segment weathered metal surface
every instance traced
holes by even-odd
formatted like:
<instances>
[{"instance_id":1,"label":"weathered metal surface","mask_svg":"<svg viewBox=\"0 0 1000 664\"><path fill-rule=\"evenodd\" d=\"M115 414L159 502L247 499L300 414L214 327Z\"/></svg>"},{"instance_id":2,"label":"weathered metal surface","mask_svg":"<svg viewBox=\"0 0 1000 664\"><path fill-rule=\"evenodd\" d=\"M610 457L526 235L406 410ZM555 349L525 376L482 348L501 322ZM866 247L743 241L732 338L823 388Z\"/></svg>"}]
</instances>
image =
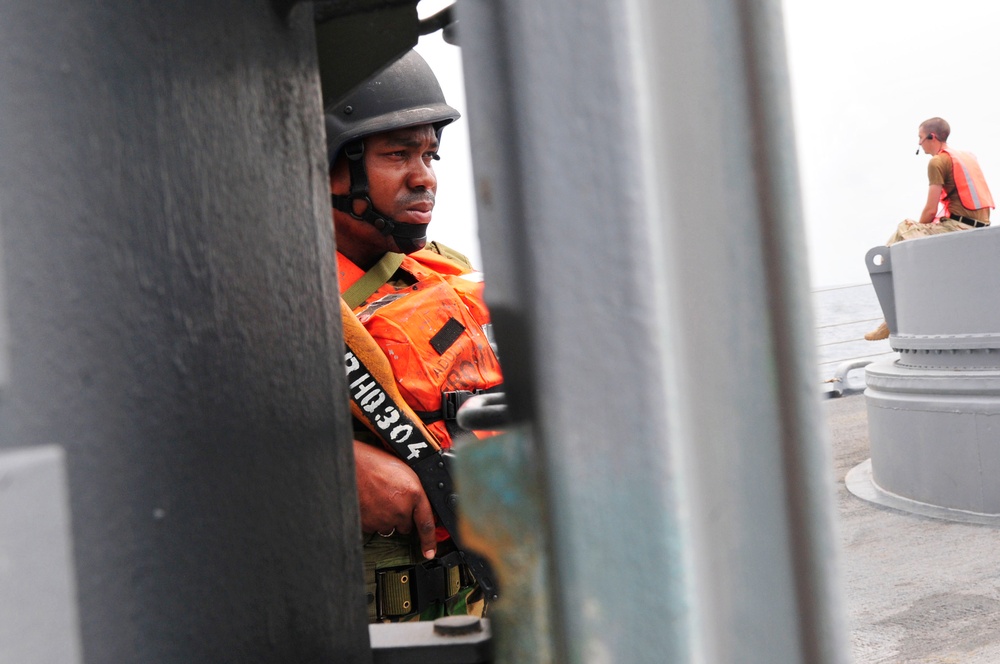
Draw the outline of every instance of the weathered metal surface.
<instances>
[{"instance_id":1,"label":"weathered metal surface","mask_svg":"<svg viewBox=\"0 0 1000 664\"><path fill-rule=\"evenodd\" d=\"M356 494L337 311L332 231L311 7L302 5L285 19L270 2L235 0L121 3L0 0L0 214L9 376L0 398L0 448L56 444L66 451L83 659L87 662L370 662L364 606Z\"/></svg>"},{"instance_id":2,"label":"weathered metal surface","mask_svg":"<svg viewBox=\"0 0 1000 664\"><path fill-rule=\"evenodd\" d=\"M546 528L541 507L544 503L537 459L528 430L521 428L487 439L462 444L456 455L456 475L459 487L461 528L464 541L487 558L500 579L501 598L490 607L489 615L501 637L494 645L496 661L502 663L541 664L554 661L550 615L553 609L547 576Z\"/></svg>"}]
</instances>

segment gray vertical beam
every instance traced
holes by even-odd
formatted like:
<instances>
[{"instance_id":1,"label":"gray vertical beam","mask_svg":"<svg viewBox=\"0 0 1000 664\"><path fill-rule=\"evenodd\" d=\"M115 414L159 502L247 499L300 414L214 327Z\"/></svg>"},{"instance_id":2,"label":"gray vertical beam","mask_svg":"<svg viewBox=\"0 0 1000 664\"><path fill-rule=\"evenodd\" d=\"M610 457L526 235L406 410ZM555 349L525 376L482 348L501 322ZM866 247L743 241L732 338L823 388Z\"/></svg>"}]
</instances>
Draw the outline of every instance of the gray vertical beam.
<instances>
[{"instance_id":1,"label":"gray vertical beam","mask_svg":"<svg viewBox=\"0 0 1000 664\"><path fill-rule=\"evenodd\" d=\"M627 3L600 1L463 0L460 9L484 259L510 390L535 396L535 409L520 408L536 427L548 487L556 603L554 623L562 661L840 662L847 658L837 591L828 466L813 375L810 310L778 2L632 0Z\"/></svg>"},{"instance_id":2,"label":"gray vertical beam","mask_svg":"<svg viewBox=\"0 0 1000 664\"><path fill-rule=\"evenodd\" d=\"M637 122L624 16L615 1L465 0L459 7L484 266L489 278L486 292L497 326L507 389L521 418L531 418L547 484L554 605L552 620L556 662L688 661L688 604L682 546L684 540L675 498L676 470L669 445L660 318L656 304L663 282L648 240Z\"/></svg>"},{"instance_id":3,"label":"gray vertical beam","mask_svg":"<svg viewBox=\"0 0 1000 664\"><path fill-rule=\"evenodd\" d=\"M122 3L0 0L0 216L9 354L8 381L0 395L0 447L59 445L66 453L84 662L370 662L363 604L357 508L340 349L332 239L311 6L304 5L285 18L266 0L194 0Z\"/></svg>"},{"instance_id":4,"label":"gray vertical beam","mask_svg":"<svg viewBox=\"0 0 1000 664\"><path fill-rule=\"evenodd\" d=\"M671 352L676 364L675 402L691 508L700 650L710 662L831 662L847 660L836 572L828 449L812 377L815 365L808 284L780 5L776 0L712 0L698 3L637 0L632 6L646 93L642 100L649 154L646 166L662 225L656 241L663 249L671 291Z\"/></svg>"}]
</instances>

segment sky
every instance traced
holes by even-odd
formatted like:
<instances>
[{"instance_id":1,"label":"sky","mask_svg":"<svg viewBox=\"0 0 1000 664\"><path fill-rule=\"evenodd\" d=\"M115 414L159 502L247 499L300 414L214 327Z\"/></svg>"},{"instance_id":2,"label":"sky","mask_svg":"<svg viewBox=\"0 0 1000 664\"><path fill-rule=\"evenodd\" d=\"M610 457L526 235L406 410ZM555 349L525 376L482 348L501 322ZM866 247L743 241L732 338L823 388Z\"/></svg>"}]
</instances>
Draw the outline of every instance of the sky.
<instances>
[{"instance_id":1,"label":"sky","mask_svg":"<svg viewBox=\"0 0 1000 664\"><path fill-rule=\"evenodd\" d=\"M1000 194L1000 118L998 86L1000 55L994 37L1000 24L1000 4L989 0L955 0L945 3L922 0L840 0L836 3L822 3L811 0L784 0L784 8L800 176L813 288L869 281L863 258L868 249L884 243L900 220L918 217L927 198L927 155L916 156L918 124L931 117L944 117L952 127L948 145L975 153L996 196Z\"/></svg>"},{"instance_id":2,"label":"sky","mask_svg":"<svg viewBox=\"0 0 1000 664\"><path fill-rule=\"evenodd\" d=\"M442 159L434 164L438 180L438 189L433 218L429 231L429 239L438 240L469 257L474 266L482 268L481 252L478 238L472 169L461 55L458 47L444 42L440 32L421 37L416 49L427 61L438 78L447 102L462 113L462 118L448 126L443 133L439 153ZM422 19L451 4L450 0L422 0L418 5L418 12Z\"/></svg>"},{"instance_id":3,"label":"sky","mask_svg":"<svg viewBox=\"0 0 1000 664\"><path fill-rule=\"evenodd\" d=\"M1000 196L1000 109L997 77L1000 72L1000 50L993 39L1000 22L1000 3L992 0L952 0L946 4L924 0L840 0L834 4L805 0L782 0L796 142L812 289L869 282L863 258L870 248L884 243L900 220L918 217L927 197L927 155L916 156L918 126L923 120L940 115L951 124L950 146L976 153L996 196ZM438 169L439 195L430 236L470 256L475 264L481 265L475 218L467 124L461 120L445 130ZM417 48L437 74L450 104L466 113L459 48L445 43L438 34L422 38ZM424 17L451 3L447 0L423 0L417 7Z\"/></svg>"}]
</instances>

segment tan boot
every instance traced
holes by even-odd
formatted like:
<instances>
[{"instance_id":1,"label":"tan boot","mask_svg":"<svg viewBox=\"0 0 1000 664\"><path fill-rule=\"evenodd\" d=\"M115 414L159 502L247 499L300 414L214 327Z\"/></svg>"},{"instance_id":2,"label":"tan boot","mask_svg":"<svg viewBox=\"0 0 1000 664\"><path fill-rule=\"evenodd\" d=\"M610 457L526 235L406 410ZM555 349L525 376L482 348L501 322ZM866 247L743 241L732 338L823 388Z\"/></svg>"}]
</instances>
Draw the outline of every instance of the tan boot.
<instances>
[{"instance_id":1,"label":"tan boot","mask_svg":"<svg viewBox=\"0 0 1000 664\"><path fill-rule=\"evenodd\" d=\"M887 323L884 320L877 328L870 332L865 334L864 338L869 341L876 341L885 339L889 337L890 333Z\"/></svg>"}]
</instances>

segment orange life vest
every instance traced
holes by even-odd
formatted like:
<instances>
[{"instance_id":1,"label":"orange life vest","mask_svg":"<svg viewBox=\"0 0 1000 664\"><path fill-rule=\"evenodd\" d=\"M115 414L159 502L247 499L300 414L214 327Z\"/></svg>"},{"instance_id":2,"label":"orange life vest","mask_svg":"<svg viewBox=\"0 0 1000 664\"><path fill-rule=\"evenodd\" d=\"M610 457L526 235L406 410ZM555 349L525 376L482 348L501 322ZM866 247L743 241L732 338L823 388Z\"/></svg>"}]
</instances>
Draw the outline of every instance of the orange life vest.
<instances>
[{"instance_id":1,"label":"orange life vest","mask_svg":"<svg viewBox=\"0 0 1000 664\"><path fill-rule=\"evenodd\" d=\"M491 321L482 296L483 290L482 275L433 251L421 250L403 258L400 269L412 276L415 283L400 288L386 283L353 311L387 356L401 394L409 406L423 416L442 412L442 402L454 394L488 389L500 385L502 381L499 363L483 327ZM364 271L338 252L337 257L341 294L364 275ZM451 447L451 435L445 420L425 417L428 428L444 448Z\"/></svg>"},{"instance_id":2,"label":"orange life vest","mask_svg":"<svg viewBox=\"0 0 1000 664\"><path fill-rule=\"evenodd\" d=\"M975 156L968 152L959 151L951 148L942 148L941 152L947 153L951 157L954 182L962 205L970 211L985 208L995 208L993 200L980 166ZM941 202L944 207L943 217L948 215L948 192L942 189Z\"/></svg>"}]
</instances>

